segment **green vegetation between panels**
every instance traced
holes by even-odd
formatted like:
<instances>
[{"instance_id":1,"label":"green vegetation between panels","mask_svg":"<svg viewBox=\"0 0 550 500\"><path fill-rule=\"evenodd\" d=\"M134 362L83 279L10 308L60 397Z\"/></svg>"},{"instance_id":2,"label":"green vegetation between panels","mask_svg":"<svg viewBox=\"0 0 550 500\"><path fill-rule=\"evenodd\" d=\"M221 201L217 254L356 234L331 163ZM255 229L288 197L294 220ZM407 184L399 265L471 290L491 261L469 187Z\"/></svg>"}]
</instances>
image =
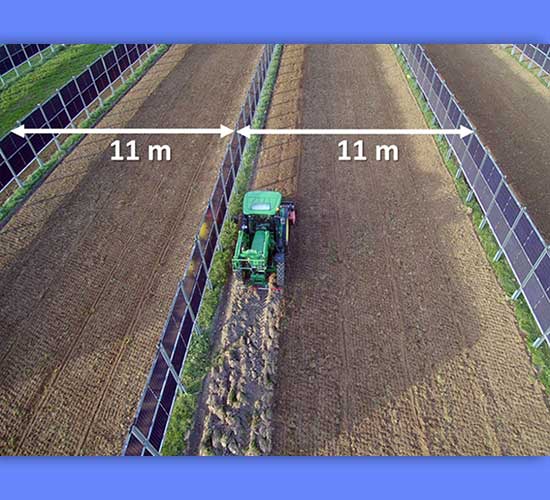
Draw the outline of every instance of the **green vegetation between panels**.
<instances>
[{"instance_id":1,"label":"green vegetation between panels","mask_svg":"<svg viewBox=\"0 0 550 500\"><path fill-rule=\"evenodd\" d=\"M60 52L40 66L20 78L16 82L0 92L0 138L16 126L18 120L22 120L39 104L44 102L54 94L56 90L63 87L73 76L77 76L85 70L87 66L111 49L112 45L73 45Z\"/></svg>"},{"instance_id":2,"label":"green vegetation between panels","mask_svg":"<svg viewBox=\"0 0 550 500\"><path fill-rule=\"evenodd\" d=\"M13 69L2 75L2 79L3 83L0 83L0 91L3 91L12 86L19 80L31 72L35 71L49 60L57 56L59 52L65 50L67 45L55 44L47 48L41 52L36 54L30 58L24 63L18 66L16 71Z\"/></svg>"},{"instance_id":3,"label":"green vegetation between panels","mask_svg":"<svg viewBox=\"0 0 550 500\"><path fill-rule=\"evenodd\" d=\"M465 201L470 190L463 176L456 177L459 166L450 150L446 139L442 136L433 136L443 161L447 169L453 177L456 189L462 201L470 210L471 218L477 234L500 284L509 298L518 287L518 285L512 270L504 257L495 262L493 258L500 248L487 223L482 230L479 227L483 217L483 212L474 196L470 202ZM550 395L550 349L546 343L537 348L533 348L533 343L540 335L540 331L523 296L513 302L516 318L521 329L525 334L525 340L539 379L545 387L547 394ZM395 54L404 73L409 86L423 114L425 120L430 128L439 128L435 118L423 96L414 76L411 72L405 59L399 50L392 46Z\"/></svg>"},{"instance_id":4,"label":"green vegetation between panels","mask_svg":"<svg viewBox=\"0 0 550 500\"><path fill-rule=\"evenodd\" d=\"M0 222L11 214L16 208L36 186L44 176L54 168L84 137L83 135L71 135L68 139L64 141L59 151L56 151L47 162L37 169L24 181L24 185L16 190L4 203L0 208ZM82 122L80 128L89 128L94 126L116 103L168 49L168 45L161 45L157 51L140 67L120 86L116 89L114 94L103 101L103 105L94 110L87 119Z\"/></svg>"},{"instance_id":5,"label":"green vegetation between panels","mask_svg":"<svg viewBox=\"0 0 550 500\"><path fill-rule=\"evenodd\" d=\"M221 250L215 253L210 273L212 289L205 292L199 316L197 320L202 333L193 335L182 376L182 382L188 392L177 397L167 431L162 451L163 455L180 455L184 453L194 419L199 394L203 380L214 362L210 352L210 334L214 318L221 296L222 290L227 280L231 267L231 263L238 231L238 227L233 218L241 214L244 195L248 189L252 172L261 141L261 135L252 135L247 142L230 202L228 215L220 236ZM283 45L276 45L272 60L252 124L252 128L261 128L267 114L277 75Z\"/></svg>"}]
</instances>

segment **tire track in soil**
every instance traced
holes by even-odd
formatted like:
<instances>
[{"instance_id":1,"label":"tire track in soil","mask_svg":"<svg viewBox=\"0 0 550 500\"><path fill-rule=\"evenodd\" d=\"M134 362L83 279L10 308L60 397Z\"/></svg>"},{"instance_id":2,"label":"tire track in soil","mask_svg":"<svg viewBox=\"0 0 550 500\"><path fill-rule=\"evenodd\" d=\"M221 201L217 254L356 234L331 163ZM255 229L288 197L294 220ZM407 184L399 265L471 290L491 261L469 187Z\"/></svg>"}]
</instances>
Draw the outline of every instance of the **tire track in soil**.
<instances>
[{"instance_id":1,"label":"tire track in soil","mask_svg":"<svg viewBox=\"0 0 550 500\"><path fill-rule=\"evenodd\" d=\"M396 165L381 165L371 160L361 165L338 166L341 174L334 176L337 150L330 140L304 138L299 170L297 199L300 215L285 300L287 307L280 339L275 397L273 438L275 454L344 454L350 447L356 454L540 454L548 451L550 421L541 385L536 381L512 312L494 276L431 139L421 137L392 140L400 149L401 158ZM346 127L353 126L416 128L425 126L389 46L316 46L307 48L302 105L304 127ZM335 355L336 313L344 310L349 373L343 373L341 355ZM338 390L343 387L353 388L349 430L338 424L346 418ZM330 261L335 232L328 221L339 224L339 260Z\"/></svg>"},{"instance_id":2,"label":"tire track in soil","mask_svg":"<svg viewBox=\"0 0 550 500\"><path fill-rule=\"evenodd\" d=\"M131 251L132 245L141 233L139 226L130 235L122 248L114 265L111 269L92 305L90 313L85 317L79 330L73 339L61 363L56 369L52 377L45 385L46 389L42 394L41 399L35 407L34 414L23 433L16 452L18 455L32 428L55 388L55 384L63 372L92 317L97 306L104 297L105 292L109 286L111 279L126 261ZM133 316L115 359L103 384L103 389L107 388L111 380L113 372L117 369L125 344L124 340L129 332L133 330L138 316ZM148 284L140 298L138 310L139 312L151 282L156 273L162 259L172 242L170 236L161 251L157 264L149 275ZM79 454L95 418L98 408L102 404L105 390L103 390L92 416L76 450L75 454ZM193 186L204 164L203 162L192 173L188 189L183 198L183 202L179 209L185 209ZM161 192L161 187L165 181L161 179L156 186L153 197L156 199ZM170 226L169 235L172 235L179 221L175 219ZM85 229L82 237L98 216L99 212L97 212ZM143 138L144 144L149 144L153 135L148 135ZM160 123L164 123L170 112L166 111L162 115ZM172 95L172 102L176 99L176 95ZM104 154L103 160L108 161Z\"/></svg>"},{"instance_id":3,"label":"tire track in soil","mask_svg":"<svg viewBox=\"0 0 550 500\"><path fill-rule=\"evenodd\" d=\"M112 267L92 305L91 313L86 318L77 336L73 341L63 359L61 366L54 371L54 378L45 383L49 383L48 390L43 396L34 416L31 425L37 421L37 416L47 403L49 396L55 389L55 384L64 373L66 367L90 320L93 316L95 308L105 296L105 291L111 280L129 256L129 252L139 235L139 224L124 243L117 259ZM100 399L92 412L93 418L88 424L84 436L80 438L77 450L81 450L99 409L103 403L107 388L120 363L123 354L127 346L128 331L137 324L138 316L134 314L130 325L120 342L114 365L110 365L107 379L103 383ZM186 216L182 215L179 219L175 218L168 226L168 234L167 239L161 248L152 271L147 274L145 291L138 295L138 308L141 309L160 268L166 257L167 252L174 236L176 226L184 220ZM175 212L185 212L196 181L204 167L211 155L203 155L202 163L194 163L199 166L194 169L185 195L176 208ZM161 181L156 184L154 191L153 200L163 194L163 181L161 176ZM165 119L173 110L169 104L158 117L164 125ZM243 79L243 89L246 84L250 75L246 74ZM254 62L251 57L249 61L244 66L252 67ZM30 434L30 425L24 435L26 439ZM171 96L173 101L177 98L177 93ZM20 449L24 445L25 439L20 442ZM196 227L196 224L188 223L186 225ZM217 145L214 149L221 150L221 146ZM202 101L206 101L204 95ZM177 80L173 85L177 85ZM105 153L103 157L109 155Z\"/></svg>"},{"instance_id":4,"label":"tire track in soil","mask_svg":"<svg viewBox=\"0 0 550 500\"><path fill-rule=\"evenodd\" d=\"M131 320L124 337L126 339L134 330L140 318L146 298L150 293L150 289L160 269L168 251L173 244L173 240L179 220L176 220L170 225L169 236L159 256L156 264L153 270L149 275L144 291L140 298L137 310L138 311ZM95 422L99 409L103 405L107 389L111 383L114 375L118 369L120 363L127 343L123 342L116 356L115 361L111 366L98 401L93 412L88 425L78 445L76 454L80 454L82 449ZM204 161L193 173L189 183L190 187L183 197L182 203L178 210L181 212L187 207L191 194L192 189L205 165ZM161 184L159 182L159 189Z\"/></svg>"},{"instance_id":5,"label":"tire track in soil","mask_svg":"<svg viewBox=\"0 0 550 500\"><path fill-rule=\"evenodd\" d=\"M203 402L196 414L196 421L189 441L188 454L269 454L272 446L271 426L273 382L276 378L275 365L278 349L278 339L283 298L279 292L272 291L261 294L245 288L231 279L229 283L227 295L222 299L213 332L215 357L225 359L221 368L217 363L210 372L199 400ZM263 140L257 164L254 170L252 184L255 189L272 189L281 191L286 198L294 199L297 173L295 169L300 152L300 137L265 136ZM301 94L301 72L303 64L303 47L286 45L284 49L266 124L267 128L299 127L300 115L294 111ZM247 387L237 399L230 396L238 387ZM228 361L238 351L238 363Z\"/></svg>"}]
</instances>

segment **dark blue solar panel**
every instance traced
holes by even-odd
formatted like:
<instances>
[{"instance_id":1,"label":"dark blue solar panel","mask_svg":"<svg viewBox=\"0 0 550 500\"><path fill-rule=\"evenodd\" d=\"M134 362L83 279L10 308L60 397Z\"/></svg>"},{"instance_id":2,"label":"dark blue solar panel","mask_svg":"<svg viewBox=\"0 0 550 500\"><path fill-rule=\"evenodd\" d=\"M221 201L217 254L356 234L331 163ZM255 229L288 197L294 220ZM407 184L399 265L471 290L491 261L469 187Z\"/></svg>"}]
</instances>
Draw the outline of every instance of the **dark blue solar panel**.
<instances>
[{"instance_id":1,"label":"dark blue solar panel","mask_svg":"<svg viewBox=\"0 0 550 500\"><path fill-rule=\"evenodd\" d=\"M500 208L503 209L509 202L512 197L512 196L509 189L507 185L503 185L496 196L496 201Z\"/></svg>"},{"instance_id":2,"label":"dark blue solar panel","mask_svg":"<svg viewBox=\"0 0 550 500\"><path fill-rule=\"evenodd\" d=\"M520 282L523 282L529 273L532 267L517 239L513 232L507 242L504 249L510 260L512 267Z\"/></svg>"},{"instance_id":3,"label":"dark blue solar panel","mask_svg":"<svg viewBox=\"0 0 550 500\"><path fill-rule=\"evenodd\" d=\"M525 251L528 257L532 264L536 264L535 263L541 255L545 248L543 243L536 232L537 231L533 231L533 232L523 245Z\"/></svg>"},{"instance_id":4,"label":"dark blue solar panel","mask_svg":"<svg viewBox=\"0 0 550 500\"><path fill-rule=\"evenodd\" d=\"M523 288L523 292L528 302L533 306L539 303L545 296L544 292L535 276L532 276L527 282Z\"/></svg>"},{"instance_id":5,"label":"dark blue solar panel","mask_svg":"<svg viewBox=\"0 0 550 500\"><path fill-rule=\"evenodd\" d=\"M433 81L433 88L435 95L439 95L440 92L443 84L438 74L435 78Z\"/></svg>"},{"instance_id":6,"label":"dark blue solar panel","mask_svg":"<svg viewBox=\"0 0 550 500\"><path fill-rule=\"evenodd\" d=\"M547 255L543 257L537 268L535 272L541 284L546 292L548 297L550 298L550 257L547 253Z\"/></svg>"},{"instance_id":7,"label":"dark blue solar panel","mask_svg":"<svg viewBox=\"0 0 550 500\"><path fill-rule=\"evenodd\" d=\"M479 175L475 184L475 193L478 200L480 204L484 210L486 212L490 204L493 199L493 195L488 186L485 180Z\"/></svg>"},{"instance_id":8,"label":"dark blue solar panel","mask_svg":"<svg viewBox=\"0 0 550 500\"><path fill-rule=\"evenodd\" d=\"M512 226L514 223L521 210L519 206L511 196L507 203L502 209L502 211L509 225Z\"/></svg>"},{"instance_id":9,"label":"dark blue solar panel","mask_svg":"<svg viewBox=\"0 0 550 500\"><path fill-rule=\"evenodd\" d=\"M535 307L534 313L543 331L547 332L550 327L550 302L546 297L540 301Z\"/></svg>"},{"instance_id":10,"label":"dark blue solar panel","mask_svg":"<svg viewBox=\"0 0 550 500\"><path fill-rule=\"evenodd\" d=\"M151 429L150 440L151 444L158 450L160 448L168 420L168 416L166 412L162 410L158 410L155 420Z\"/></svg>"},{"instance_id":11,"label":"dark blue solar panel","mask_svg":"<svg viewBox=\"0 0 550 500\"><path fill-rule=\"evenodd\" d=\"M509 232L510 228L507 222L497 204L493 204L487 214L488 219L490 223L494 233L499 243L503 244L505 239Z\"/></svg>"},{"instance_id":12,"label":"dark blue solar panel","mask_svg":"<svg viewBox=\"0 0 550 500\"><path fill-rule=\"evenodd\" d=\"M137 438L135 438L132 434L129 439L128 444L125 451L125 455L128 456L141 456L142 450L143 452L143 447Z\"/></svg>"},{"instance_id":13,"label":"dark blue solar panel","mask_svg":"<svg viewBox=\"0 0 550 500\"><path fill-rule=\"evenodd\" d=\"M9 169L2 159L0 157L0 189L2 189L8 185L12 180L13 176Z\"/></svg>"},{"instance_id":14,"label":"dark blue solar panel","mask_svg":"<svg viewBox=\"0 0 550 500\"><path fill-rule=\"evenodd\" d=\"M146 437L149 433L149 430L153 420L153 418L157 404L157 399L155 395L147 388L145 392L143 401L138 415L136 421L136 426Z\"/></svg>"},{"instance_id":15,"label":"dark blue solar panel","mask_svg":"<svg viewBox=\"0 0 550 500\"><path fill-rule=\"evenodd\" d=\"M451 96L450 92L447 87L448 86L444 85L440 95L440 98L442 103L445 107L446 108L448 106Z\"/></svg>"},{"instance_id":16,"label":"dark blue solar panel","mask_svg":"<svg viewBox=\"0 0 550 500\"><path fill-rule=\"evenodd\" d=\"M462 167L469 184L472 185L478 170L473 160L469 154L464 154L462 162Z\"/></svg>"},{"instance_id":17,"label":"dark blue solar panel","mask_svg":"<svg viewBox=\"0 0 550 500\"><path fill-rule=\"evenodd\" d=\"M170 356L175 345L179 329L179 323L175 321L172 315L170 315L166 325L164 331L161 341L163 345L169 356Z\"/></svg>"},{"instance_id":18,"label":"dark blue solar panel","mask_svg":"<svg viewBox=\"0 0 550 500\"><path fill-rule=\"evenodd\" d=\"M454 101L452 101L450 105L449 112L449 116L454 126L457 126L460 120L461 114L461 113L458 107Z\"/></svg>"},{"instance_id":19,"label":"dark blue solar panel","mask_svg":"<svg viewBox=\"0 0 550 500\"><path fill-rule=\"evenodd\" d=\"M151 376L149 384L149 387L154 394L159 397L162 386L166 377L166 374L169 368L160 354L157 357Z\"/></svg>"},{"instance_id":20,"label":"dark blue solar panel","mask_svg":"<svg viewBox=\"0 0 550 500\"><path fill-rule=\"evenodd\" d=\"M187 345L185 341L182 337L179 337L177 341L172 360L175 369L179 373L183 365L183 361L185 356L186 346Z\"/></svg>"},{"instance_id":21,"label":"dark blue solar panel","mask_svg":"<svg viewBox=\"0 0 550 500\"><path fill-rule=\"evenodd\" d=\"M522 214L514 229L514 231L517 237L519 242L523 245L523 244L531 234L533 232L533 228L530 222L525 214Z\"/></svg>"},{"instance_id":22,"label":"dark blue solar panel","mask_svg":"<svg viewBox=\"0 0 550 500\"><path fill-rule=\"evenodd\" d=\"M167 380L161 397L160 402L165 411L168 413L170 412L171 406L176 394L177 386L177 382L169 371Z\"/></svg>"}]
</instances>

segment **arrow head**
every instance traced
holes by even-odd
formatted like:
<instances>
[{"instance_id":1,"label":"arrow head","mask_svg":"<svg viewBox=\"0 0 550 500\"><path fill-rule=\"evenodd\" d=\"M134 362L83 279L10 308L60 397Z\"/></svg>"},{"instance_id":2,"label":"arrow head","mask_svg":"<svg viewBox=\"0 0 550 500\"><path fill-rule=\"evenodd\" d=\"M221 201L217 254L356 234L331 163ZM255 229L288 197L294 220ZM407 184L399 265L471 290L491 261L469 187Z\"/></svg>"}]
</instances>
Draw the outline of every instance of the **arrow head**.
<instances>
[{"instance_id":1,"label":"arrow head","mask_svg":"<svg viewBox=\"0 0 550 500\"><path fill-rule=\"evenodd\" d=\"M238 133L241 135L245 136L246 138L250 138L251 134L251 130L250 126L246 126L238 130Z\"/></svg>"},{"instance_id":2,"label":"arrow head","mask_svg":"<svg viewBox=\"0 0 550 500\"><path fill-rule=\"evenodd\" d=\"M223 138L229 135L231 135L234 131L228 127L227 127L222 124L221 126L220 124L220 137Z\"/></svg>"},{"instance_id":3,"label":"arrow head","mask_svg":"<svg viewBox=\"0 0 550 500\"><path fill-rule=\"evenodd\" d=\"M22 138L26 137L25 136L25 126L23 125L21 125L11 130L11 134L12 133Z\"/></svg>"},{"instance_id":4,"label":"arrow head","mask_svg":"<svg viewBox=\"0 0 550 500\"><path fill-rule=\"evenodd\" d=\"M460 138L464 138L474 133L473 130L469 129L469 128L462 125L460 127Z\"/></svg>"}]
</instances>

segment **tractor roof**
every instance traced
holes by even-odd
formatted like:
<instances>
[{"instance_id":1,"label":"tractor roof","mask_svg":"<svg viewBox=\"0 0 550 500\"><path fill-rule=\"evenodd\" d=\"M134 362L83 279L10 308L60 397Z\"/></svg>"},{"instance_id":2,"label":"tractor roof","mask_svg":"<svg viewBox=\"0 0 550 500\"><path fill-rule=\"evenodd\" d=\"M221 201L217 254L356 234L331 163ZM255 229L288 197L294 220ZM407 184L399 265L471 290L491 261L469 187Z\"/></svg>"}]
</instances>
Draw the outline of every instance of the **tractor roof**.
<instances>
[{"instance_id":1,"label":"tractor roof","mask_svg":"<svg viewBox=\"0 0 550 500\"><path fill-rule=\"evenodd\" d=\"M271 216L275 215L281 203L282 199L281 193L274 191L251 191L245 194L243 204L243 213L246 215L262 215Z\"/></svg>"}]
</instances>

